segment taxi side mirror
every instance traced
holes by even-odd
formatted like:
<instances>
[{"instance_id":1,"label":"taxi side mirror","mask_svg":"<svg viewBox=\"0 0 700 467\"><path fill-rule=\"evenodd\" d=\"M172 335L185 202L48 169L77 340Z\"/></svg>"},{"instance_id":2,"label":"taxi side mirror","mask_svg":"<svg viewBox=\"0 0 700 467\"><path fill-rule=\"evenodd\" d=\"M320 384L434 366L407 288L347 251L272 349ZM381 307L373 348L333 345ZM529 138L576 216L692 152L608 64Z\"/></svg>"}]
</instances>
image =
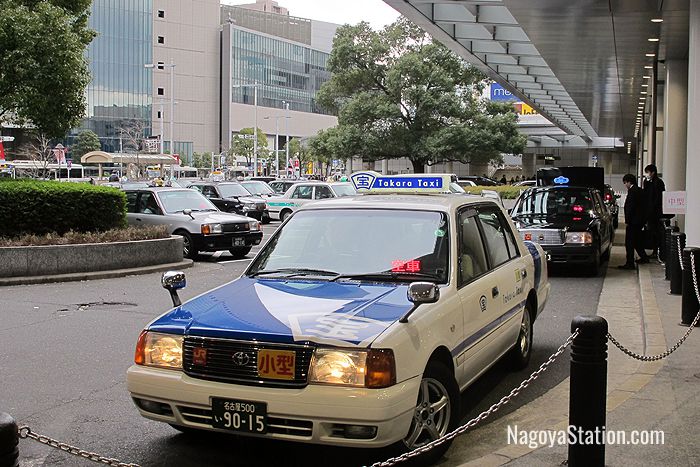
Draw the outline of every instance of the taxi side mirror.
<instances>
[{"instance_id":1,"label":"taxi side mirror","mask_svg":"<svg viewBox=\"0 0 700 467\"><path fill-rule=\"evenodd\" d=\"M181 301L176 291L186 287L186 277L184 272L178 271L167 271L162 274L161 281L162 287L169 291L174 306L181 306Z\"/></svg>"},{"instance_id":2,"label":"taxi side mirror","mask_svg":"<svg viewBox=\"0 0 700 467\"><path fill-rule=\"evenodd\" d=\"M440 297L439 287L435 284L430 282L414 282L409 285L407 293L408 300L412 302L415 305L399 319L399 322L404 323L408 322L408 317L412 314L419 305L426 303L434 303L438 301Z\"/></svg>"}]
</instances>

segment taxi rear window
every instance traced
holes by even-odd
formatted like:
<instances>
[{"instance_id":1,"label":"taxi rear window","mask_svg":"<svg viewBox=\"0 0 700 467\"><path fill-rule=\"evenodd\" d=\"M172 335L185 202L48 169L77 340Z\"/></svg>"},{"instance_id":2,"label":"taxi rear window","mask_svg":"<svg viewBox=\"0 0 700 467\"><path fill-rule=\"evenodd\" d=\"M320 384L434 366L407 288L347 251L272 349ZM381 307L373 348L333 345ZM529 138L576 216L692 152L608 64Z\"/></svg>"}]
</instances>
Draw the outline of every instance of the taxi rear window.
<instances>
[{"instance_id":1,"label":"taxi rear window","mask_svg":"<svg viewBox=\"0 0 700 467\"><path fill-rule=\"evenodd\" d=\"M585 189L567 188L560 188L558 189L532 189L522 195L512 212L513 215L530 214L563 215L579 215L582 213L591 211L593 208L593 201L589 190Z\"/></svg>"}]
</instances>

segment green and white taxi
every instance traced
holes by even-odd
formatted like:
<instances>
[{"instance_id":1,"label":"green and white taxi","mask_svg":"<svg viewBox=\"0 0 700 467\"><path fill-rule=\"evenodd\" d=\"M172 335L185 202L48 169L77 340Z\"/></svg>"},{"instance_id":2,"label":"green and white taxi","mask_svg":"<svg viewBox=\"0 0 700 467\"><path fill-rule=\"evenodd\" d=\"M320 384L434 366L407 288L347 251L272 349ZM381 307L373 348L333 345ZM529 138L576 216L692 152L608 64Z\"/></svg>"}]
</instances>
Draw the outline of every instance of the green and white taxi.
<instances>
[{"instance_id":1,"label":"green and white taxi","mask_svg":"<svg viewBox=\"0 0 700 467\"><path fill-rule=\"evenodd\" d=\"M353 185L347 182L335 182L331 183L311 181L309 182L300 182L296 183L289 188L285 194L279 197L272 197L267 200L267 204L270 217L276 219L283 221L296 210L307 204L321 200L355 195L356 191Z\"/></svg>"},{"instance_id":2,"label":"green and white taxi","mask_svg":"<svg viewBox=\"0 0 700 467\"><path fill-rule=\"evenodd\" d=\"M533 345L533 323L546 304L550 288L542 249L536 244L523 242L503 208L491 199L450 193L450 176L437 175L385 176L372 172L359 172L350 177L360 196L331 199L300 208L272 235L241 277L180 305L176 290L184 285L184 273L165 273L162 284L171 291L175 307L147 325L138 338L134 363L127 373L128 389L141 415L185 430L209 430L308 443L360 447L394 446L412 450L440 437L459 424L460 393L504 356L518 369L528 365ZM440 456L448 446L430 451L432 456Z\"/></svg>"}]
</instances>

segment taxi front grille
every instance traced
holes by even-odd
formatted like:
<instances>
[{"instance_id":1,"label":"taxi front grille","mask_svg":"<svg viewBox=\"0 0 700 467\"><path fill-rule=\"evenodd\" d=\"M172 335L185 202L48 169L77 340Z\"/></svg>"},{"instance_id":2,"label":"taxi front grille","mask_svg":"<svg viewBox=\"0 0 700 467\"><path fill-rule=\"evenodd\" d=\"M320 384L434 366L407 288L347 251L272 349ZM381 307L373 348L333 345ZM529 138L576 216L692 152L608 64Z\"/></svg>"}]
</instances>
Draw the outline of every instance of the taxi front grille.
<instances>
[{"instance_id":1,"label":"taxi front grille","mask_svg":"<svg viewBox=\"0 0 700 467\"><path fill-rule=\"evenodd\" d=\"M521 230L520 233L523 240L535 242L541 245L563 245L565 242L565 231L557 229L529 229L525 230Z\"/></svg>"},{"instance_id":2,"label":"taxi front grille","mask_svg":"<svg viewBox=\"0 0 700 467\"><path fill-rule=\"evenodd\" d=\"M248 222L241 222L237 223L229 223L223 224L222 229L224 233L247 231L248 231L250 227Z\"/></svg>"},{"instance_id":3,"label":"taxi front grille","mask_svg":"<svg viewBox=\"0 0 700 467\"><path fill-rule=\"evenodd\" d=\"M226 339L187 336L184 340L183 351L183 362L184 372L191 377L213 381L229 383L274 387L303 387L307 385L308 370L313 352L313 347L308 346L262 343L255 343ZM294 378L289 380L282 380L261 378L258 374L258 352L262 349L295 351L295 371ZM206 364L200 361L195 365L194 353L196 348L206 348Z\"/></svg>"}]
</instances>

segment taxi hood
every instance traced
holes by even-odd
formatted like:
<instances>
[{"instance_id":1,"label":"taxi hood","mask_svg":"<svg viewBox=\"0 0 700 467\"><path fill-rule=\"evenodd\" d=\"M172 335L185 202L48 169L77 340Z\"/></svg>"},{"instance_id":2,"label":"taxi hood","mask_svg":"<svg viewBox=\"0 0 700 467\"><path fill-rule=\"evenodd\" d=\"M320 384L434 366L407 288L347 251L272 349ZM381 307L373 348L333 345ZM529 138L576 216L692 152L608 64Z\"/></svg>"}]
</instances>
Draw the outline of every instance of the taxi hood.
<instances>
[{"instance_id":1,"label":"taxi hood","mask_svg":"<svg viewBox=\"0 0 700 467\"><path fill-rule=\"evenodd\" d=\"M286 343L313 343L337 346L350 346L367 347L388 327L413 307L407 296L408 284L382 283L333 282L308 280L288 280L242 277L237 280L199 296L170 311L153 322L148 329L155 331L198 336Z\"/></svg>"}]
</instances>

